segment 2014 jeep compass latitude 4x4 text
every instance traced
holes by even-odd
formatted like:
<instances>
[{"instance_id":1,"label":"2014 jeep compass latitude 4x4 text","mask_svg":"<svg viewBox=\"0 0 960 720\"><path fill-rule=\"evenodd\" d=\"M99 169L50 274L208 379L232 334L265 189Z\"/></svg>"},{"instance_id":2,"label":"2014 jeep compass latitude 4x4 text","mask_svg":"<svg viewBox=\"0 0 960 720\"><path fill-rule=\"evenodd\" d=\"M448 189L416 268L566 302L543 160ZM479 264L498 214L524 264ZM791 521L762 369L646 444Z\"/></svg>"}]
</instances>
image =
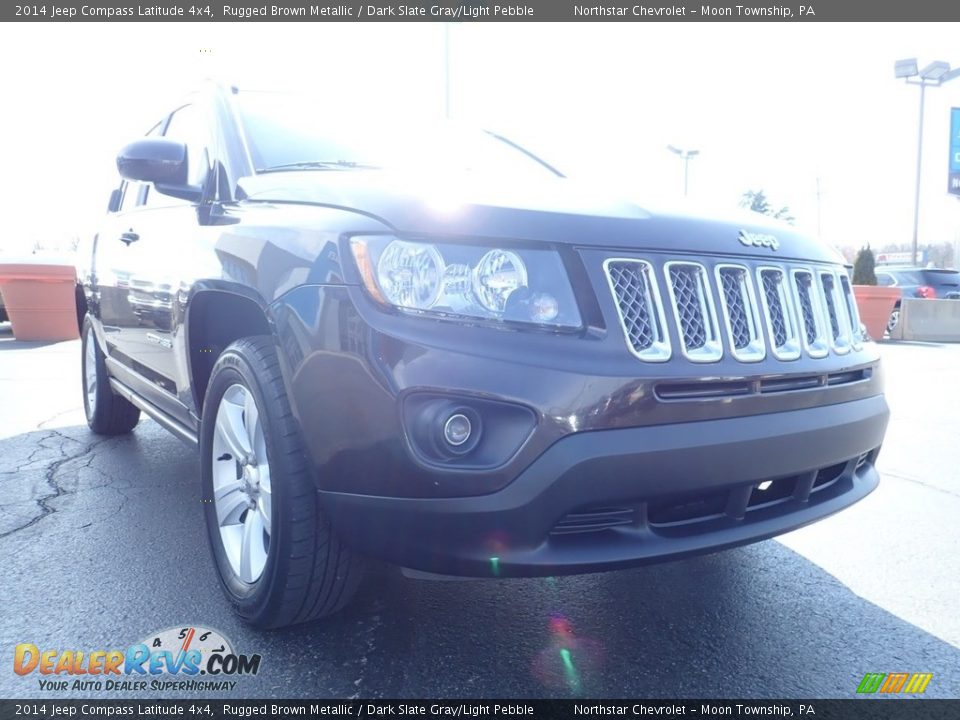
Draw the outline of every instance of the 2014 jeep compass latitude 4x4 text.
<instances>
[{"instance_id":1,"label":"2014 jeep compass latitude 4x4 text","mask_svg":"<svg viewBox=\"0 0 960 720\"><path fill-rule=\"evenodd\" d=\"M876 345L863 335L844 265L834 250L760 217L733 222L653 211L578 184L501 136L446 127L383 131L330 127L330 110L302 98L209 87L175 110L117 157L122 181L80 270L84 398L89 427L101 435L129 432L143 412L201 450L203 504L213 556L224 590L243 619L263 628L307 621L342 608L358 583L362 557L374 557L428 574L515 577L609 570L741 545L794 529L849 506L877 487L875 463L888 420Z\"/></svg>"}]
</instances>

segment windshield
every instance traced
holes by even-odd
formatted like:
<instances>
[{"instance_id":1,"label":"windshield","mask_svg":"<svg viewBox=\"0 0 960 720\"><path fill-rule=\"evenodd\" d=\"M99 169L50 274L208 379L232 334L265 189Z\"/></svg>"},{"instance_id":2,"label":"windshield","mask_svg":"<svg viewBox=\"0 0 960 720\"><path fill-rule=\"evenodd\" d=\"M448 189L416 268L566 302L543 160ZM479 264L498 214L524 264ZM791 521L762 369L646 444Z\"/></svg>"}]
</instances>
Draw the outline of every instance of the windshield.
<instances>
[{"instance_id":1,"label":"windshield","mask_svg":"<svg viewBox=\"0 0 960 720\"><path fill-rule=\"evenodd\" d=\"M555 170L514 144L493 134L441 122L403 123L392 114L388 117L347 122L331 113L330 105L314 98L270 93L242 92L236 96L238 112L255 168L258 173L305 169L320 170L338 170L384 168L428 169L485 173L507 174L512 177L558 175Z\"/></svg>"}]
</instances>

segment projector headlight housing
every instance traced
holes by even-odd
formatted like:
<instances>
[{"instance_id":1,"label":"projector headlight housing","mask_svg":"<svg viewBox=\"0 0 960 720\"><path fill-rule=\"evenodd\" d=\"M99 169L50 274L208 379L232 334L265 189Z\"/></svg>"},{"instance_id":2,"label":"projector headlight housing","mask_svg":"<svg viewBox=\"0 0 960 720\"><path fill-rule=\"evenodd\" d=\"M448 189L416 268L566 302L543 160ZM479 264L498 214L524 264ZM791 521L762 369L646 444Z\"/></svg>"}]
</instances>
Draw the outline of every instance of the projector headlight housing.
<instances>
[{"instance_id":1,"label":"projector headlight housing","mask_svg":"<svg viewBox=\"0 0 960 720\"><path fill-rule=\"evenodd\" d=\"M412 241L389 236L354 236L349 243L366 290L377 302L404 312L450 319L468 319L503 325L521 324L556 330L578 330L583 323L566 270L558 253L551 249L506 247L461 243Z\"/></svg>"}]
</instances>

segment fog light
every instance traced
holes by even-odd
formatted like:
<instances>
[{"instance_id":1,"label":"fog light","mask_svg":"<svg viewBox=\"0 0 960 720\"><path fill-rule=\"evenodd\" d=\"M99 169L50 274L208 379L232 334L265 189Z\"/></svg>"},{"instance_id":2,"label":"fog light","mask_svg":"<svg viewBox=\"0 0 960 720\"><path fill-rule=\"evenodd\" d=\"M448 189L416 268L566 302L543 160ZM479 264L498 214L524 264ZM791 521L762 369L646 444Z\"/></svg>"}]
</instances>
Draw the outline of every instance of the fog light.
<instances>
[{"instance_id":1,"label":"fog light","mask_svg":"<svg viewBox=\"0 0 960 720\"><path fill-rule=\"evenodd\" d=\"M472 431L472 424L467 416L461 413L456 413L448 418L444 425L443 432L445 441L452 446L459 447L466 443L470 438Z\"/></svg>"}]
</instances>

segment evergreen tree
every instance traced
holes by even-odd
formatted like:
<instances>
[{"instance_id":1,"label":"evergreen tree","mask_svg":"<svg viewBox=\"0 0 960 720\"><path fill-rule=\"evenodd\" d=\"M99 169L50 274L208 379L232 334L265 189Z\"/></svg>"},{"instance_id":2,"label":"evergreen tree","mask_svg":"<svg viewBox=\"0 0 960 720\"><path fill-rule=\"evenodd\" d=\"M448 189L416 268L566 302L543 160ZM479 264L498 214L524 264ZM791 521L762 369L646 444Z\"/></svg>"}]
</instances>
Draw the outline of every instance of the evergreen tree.
<instances>
[{"instance_id":1,"label":"evergreen tree","mask_svg":"<svg viewBox=\"0 0 960 720\"><path fill-rule=\"evenodd\" d=\"M877 285L877 280L875 270L875 256L869 245L861 248L856 257L854 265L853 284L858 285Z\"/></svg>"}]
</instances>

